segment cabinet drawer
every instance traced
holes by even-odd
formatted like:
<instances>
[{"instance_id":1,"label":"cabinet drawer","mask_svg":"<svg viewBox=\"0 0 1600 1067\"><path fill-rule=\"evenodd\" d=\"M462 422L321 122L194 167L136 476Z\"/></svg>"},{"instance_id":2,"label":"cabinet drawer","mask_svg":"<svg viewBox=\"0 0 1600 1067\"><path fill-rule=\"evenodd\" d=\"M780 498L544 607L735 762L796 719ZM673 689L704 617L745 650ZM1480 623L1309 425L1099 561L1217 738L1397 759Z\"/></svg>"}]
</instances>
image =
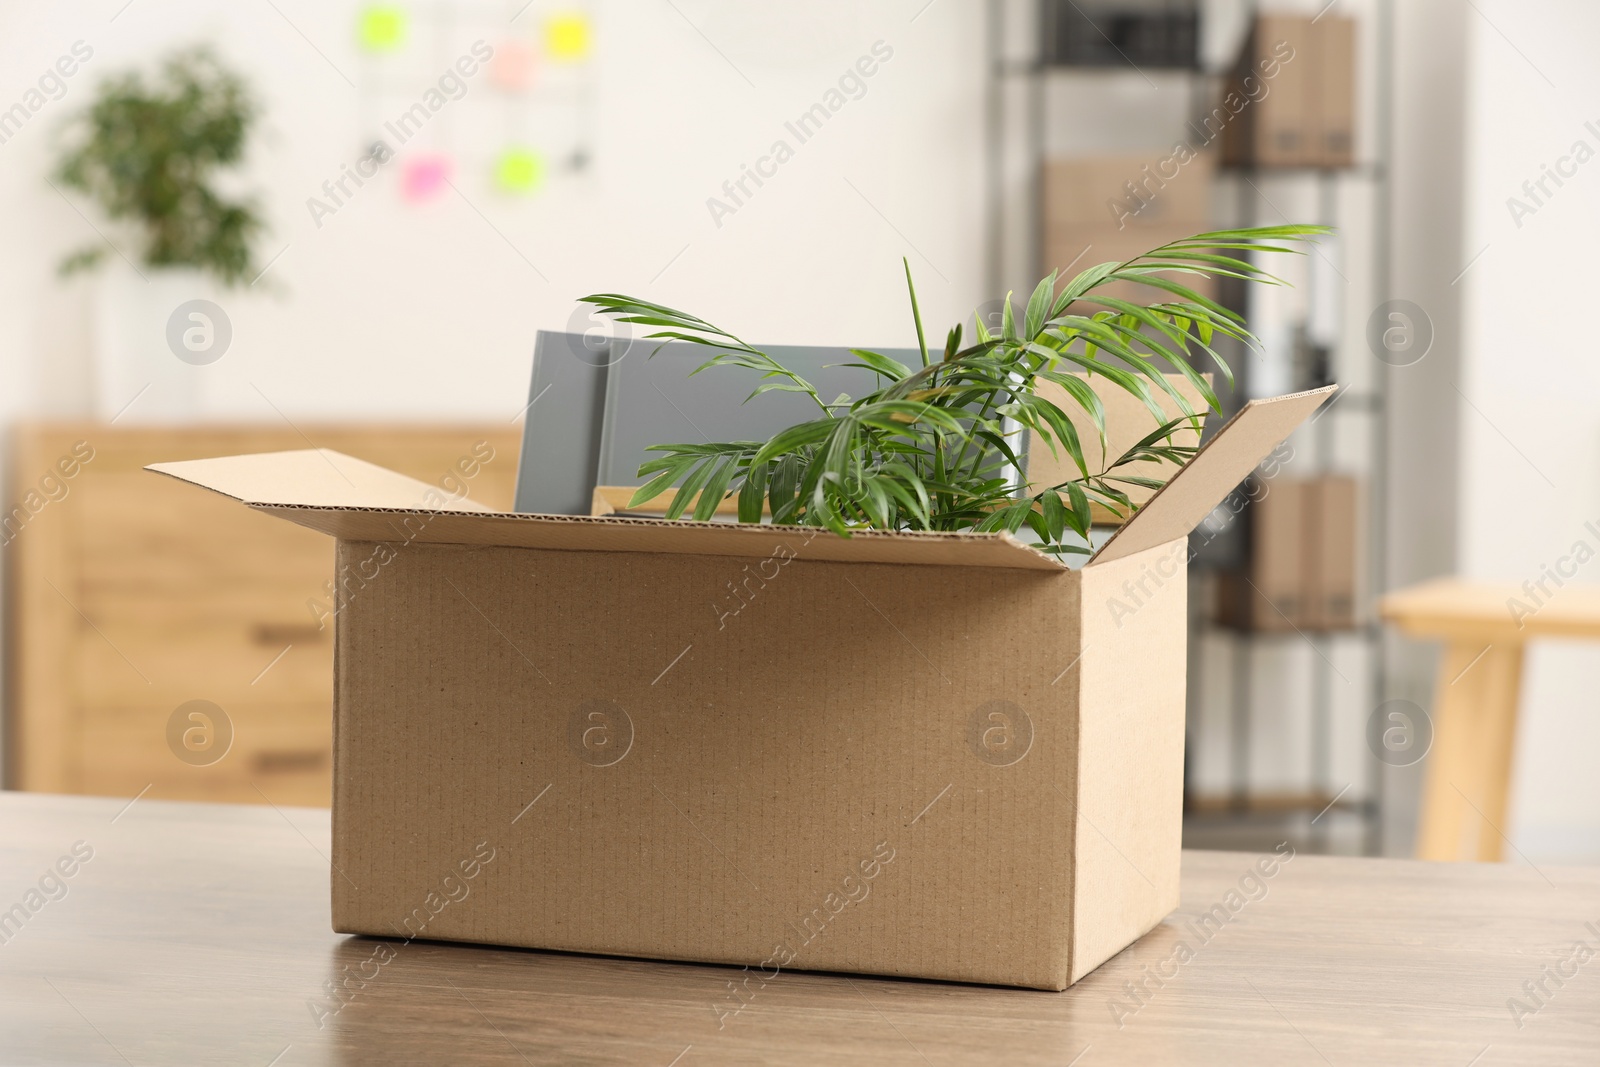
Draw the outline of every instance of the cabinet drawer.
<instances>
[{"instance_id":1,"label":"cabinet drawer","mask_svg":"<svg viewBox=\"0 0 1600 1067\"><path fill-rule=\"evenodd\" d=\"M198 698L220 702L280 699L293 703L330 704L333 656L331 623L315 640L265 644L237 628L197 630L189 627L153 627L137 631L113 625L80 631L73 654L81 668L71 681L74 700L86 711L128 706L157 707Z\"/></svg>"},{"instance_id":2,"label":"cabinet drawer","mask_svg":"<svg viewBox=\"0 0 1600 1067\"><path fill-rule=\"evenodd\" d=\"M231 724L232 740L223 757L204 767L183 761L168 744L169 722L176 707L122 707L84 713L77 757L79 780L72 784L75 791L132 797L149 785L148 797L298 805L327 806L331 793L331 716L329 707L281 703L228 705L218 702Z\"/></svg>"},{"instance_id":3,"label":"cabinet drawer","mask_svg":"<svg viewBox=\"0 0 1600 1067\"><path fill-rule=\"evenodd\" d=\"M15 788L131 796L148 786L153 797L327 805L330 789L333 627L318 628L318 611L328 609L334 559L332 540L142 469L152 462L318 447L341 451L435 485L451 485L490 507L510 508L521 432L514 426L303 426L139 428L62 424L16 428L10 453L10 500L18 499L64 456L78 455L73 474L7 545L3 557L10 652L6 697L5 785ZM198 698L224 707L237 728L233 749L214 766L194 767L176 757L166 743L166 724L175 707Z\"/></svg>"}]
</instances>

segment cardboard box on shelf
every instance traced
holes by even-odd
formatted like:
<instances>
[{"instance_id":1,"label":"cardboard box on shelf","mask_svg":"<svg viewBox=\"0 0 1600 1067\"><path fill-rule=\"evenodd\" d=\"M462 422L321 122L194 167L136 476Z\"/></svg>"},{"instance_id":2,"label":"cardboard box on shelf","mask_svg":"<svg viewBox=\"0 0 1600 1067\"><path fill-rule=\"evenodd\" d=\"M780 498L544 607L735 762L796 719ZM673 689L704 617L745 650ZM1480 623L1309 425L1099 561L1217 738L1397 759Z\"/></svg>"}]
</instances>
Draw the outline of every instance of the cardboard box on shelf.
<instances>
[{"instance_id":1,"label":"cardboard box on shelf","mask_svg":"<svg viewBox=\"0 0 1600 1067\"><path fill-rule=\"evenodd\" d=\"M1232 116L1223 129L1223 161L1229 166L1297 166L1306 164L1313 154L1312 111L1316 89L1315 56L1312 40L1313 27L1310 16L1270 14L1258 16L1251 28L1231 78L1224 83L1222 107Z\"/></svg>"},{"instance_id":2,"label":"cardboard box on shelf","mask_svg":"<svg viewBox=\"0 0 1600 1067\"><path fill-rule=\"evenodd\" d=\"M1351 18L1325 14L1319 17L1272 14L1257 17L1218 107L1232 116L1223 126L1223 158L1226 165L1274 167L1340 167L1352 165L1354 156L1355 24Z\"/></svg>"},{"instance_id":3,"label":"cardboard box on shelf","mask_svg":"<svg viewBox=\"0 0 1600 1067\"><path fill-rule=\"evenodd\" d=\"M1125 261L1166 243L1213 229L1206 221L1119 228L1112 223L1060 225L1047 230L1044 243L1045 269L1061 271L1060 287L1091 266L1108 261ZM1106 295L1137 303L1147 303L1175 299L1163 289L1127 281L1117 281L1098 290ZM1218 299L1219 287L1216 278L1179 273L1172 278L1209 299Z\"/></svg>"},{"instance_id":4,"label":"cardboard box on shelf","mask_svg":"<svg viewBox=\"0 0 1600 1067\"><path fill-rule=\"evenodd\" d=\"M1326 15L1315 24L1313 38L1317 62L1317 109L1315 165L1330 168L1354 166L1355 81L1356 75L1355 33L1356 25L1354 18Z\"/></svg>"},{"instance_id":5,"label":"cardboard box on shelf","mask_svg":"<svg viewBox=\"0 0 1600 1067\"><path fill-rule=\"evenodd\" d=\"M1312 548L1305 586L1305 607L1308 626L1322 630L1350 629L1357 625L1357 568L1359 533L1359 487L1353 476L1329 474L1306 483L1306 524Z\"/></svg>"},{"instance_id":6,"label":"cardboard box on shelf","mask_svg":"<svg viewBox=\"0 0 1600 1067\"><path fill-rule=\"evenodd\" d=\"M514 514L439 499L431 487L340 454L314 450L158 464L150 469L220 492L256 510L336 537L332 919L337 931L749 966L738 978L752 994L786 969L814 969L1064 989L1157 924L1178 904L1185 693L1187 532L1328 396L1322 391L1251 402L1077 571L1004 534L859 532L848 538L805 528Z\"/></svg>"},{"instance_id":7,"label":"cardboard box on shelf","mask_svg":"<svg viewBox=\"0 0 1600 1067\"><path fill-rule=\"evenodd\" d=\"M1356 625L1358 515L1357 508L1358 486L1353 476L1330 474L1304 480L1273 479L1250 505L1250 559L1248 569L1222 575L1217 612L1222 624L1260 632L1348 630Z\"/></svg>"},{"instance_id":8,"label":"cardboard box on shelf","mask_svg":"<svg viewBox=\"0 0 1600 1067\"><path fill-rule=\"evenodd\" d=\"M1212 156L1204 152L1141 156L1127 155L1055 158L1044 161L1044 215L1046 227L1112 224L1131 227L1191 226L1211 218L1215 163Z\"/></svg>"},{"instance_id":9,"label":"cardboard box on shelf","mask_svg":"<svg viewBox=\"0 0 1600 1067\"><path fill-rule=\"evenodd\" d=\"M1219 604L1221 621L1226 625L1257 632L1291 632L1306 626L1304 587L1307 556L1305 510L1306 483L1280 477L1264 484L1264 491L1255 496L1249 504L1249 562L1248 569L1224 575Z\"/></svg>"},{"instance_id":10,"label":"cardboard box on shelf","mask_svg":"<svg viewBox=\"0 0 1600 1067\"><path fill-rule=\"evenodd\" d=\"M1211 155L1201 154L1190 156L1117 156L1052 159L1043 163L1044 268L1064 271L1063 284L1072 276L1097 263L1130 259L1162 244L1212 229L1212 193L1215 165ZM1167 298L1158 288L1119 282L1104 289L1107 295L1140 303ZM1185 274L1177 279L1213 300L1218 295L1215 280Z\"/></svg>"}]
</instances>

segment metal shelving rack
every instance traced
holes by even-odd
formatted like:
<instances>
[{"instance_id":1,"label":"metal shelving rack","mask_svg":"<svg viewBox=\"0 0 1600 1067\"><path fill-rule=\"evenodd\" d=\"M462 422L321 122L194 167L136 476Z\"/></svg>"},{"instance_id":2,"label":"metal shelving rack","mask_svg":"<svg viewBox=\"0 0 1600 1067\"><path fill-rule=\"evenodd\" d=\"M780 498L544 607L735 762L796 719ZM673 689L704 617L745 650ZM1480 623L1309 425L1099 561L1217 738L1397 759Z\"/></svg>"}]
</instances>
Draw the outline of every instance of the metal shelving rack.
<instances>
[{"instance_id":1,"label":"metal shelving rack","mask_svg":"<svg viewBox=\"0 0 1600 1067\"><path fill-rule=\"evenodd\" d=\"M1369 603L1364 606L1365 623L1347 631L1264 633L1222 627L1200 613L1191 613L1191 697L1198 692L1195 645L1204 634L1226 634L1233 644L1230 660L1230 794L1222 813L1237 820L1263 814L1275 817L1300 811L1313 818L1306 829L1314 850L1326 849L1328 823L1321 818L1330 808L1352 812L1362 819L1364 852L1377 855L1383 848L1383 764L1365 755L1365 793L1357 802L1343 802L1345 791L1332 780L1333 665L1328 653L1336 639L1347 636L1363 644L1366 706L1377 707L1386 696L1387 662L1381 626L1372 617L1377 598L1387 586L1385 540L1381 514L1387 491L1389 366L1377 360L1368 388L1341 390L1308 430L1313 470L1327 471L1333 451L1333 419L1367 419L1367 467L1362 472L1367 525L1363 558ZM998 293L1042 275L1043 189L1040 181L1049 119L1045 85L1050 69L1039 57L1045 31L1043 0L988 0L988 154L990 291ZM1256 655L1263 643L1304 640L1312 649L1308 684L1311 721L1310 794L1266 810L1255 807L1250 792L1250 728ZM1219 179L1237 184L1239 225L1256 225L1264 197L1253 179L1264 176L1315 181L1320 223L1337 226L1340 182L1368 182L1372 185L1371 284L1375 303L1387 298L1391 278L1388 174L1391 138L1393 0L1374 0L1376 53L1373 64L1373 160L1347 168L1218 168ZM1028 224L1023 227L1030 278L1008 277L1005 179L1009 130L1022 129L1027 173ZM1216 94L1225 74L1196 69L1179 72L1186 77L1187 109L1192 117ZM1008 54L1009 16L1021 5L1032 10L1034 56L1020 59ZM1019 124L1011 111L1019 94L1026 113ZM1334 352L1323 352L1321 365L1332 367ZM1260 5L1251 2L1245 17L1252 20Z\"/></svg>"}]
</instances>

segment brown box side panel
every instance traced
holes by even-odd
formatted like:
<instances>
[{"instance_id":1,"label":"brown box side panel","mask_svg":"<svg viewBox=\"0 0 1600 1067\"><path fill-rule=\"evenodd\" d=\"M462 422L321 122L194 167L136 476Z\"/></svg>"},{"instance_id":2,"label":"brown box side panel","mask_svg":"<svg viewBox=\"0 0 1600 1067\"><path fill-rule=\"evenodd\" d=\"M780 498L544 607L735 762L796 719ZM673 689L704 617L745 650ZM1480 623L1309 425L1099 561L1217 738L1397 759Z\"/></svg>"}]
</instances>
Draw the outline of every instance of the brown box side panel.
<instances>
[{"instance_id":1,"label":"brown box side panel","mask_svg":"<svg viewBox=\"0 0 1600 1067\"><path fill-rule=\"evenodd\" d=\"M1309 626L1329 630L1347 629L1356 625L1357 555L1359 536L1359 493L1357 481L1349 475L1324 475L1307 484L1307 516L1308 538L1315 547L1306 584L1307 615Z\"/></svg>"},{"instance_id":2,"label":"brown box side panel","mask_svg":"<svg viewBox=\"0 0 1600 1067\"><path fill-rule=\"evenodd\" d=\"M1093 266L1107 262L1125 262L1171 242L1187 238L1212 229L1211 223L1203 219L1118 228L1115 223L1060 225L1047 229L1043 238L1047 268L1060 271L1058 293L1079 274ZM1131 302L1149 303L1174 299L1166 290L1129 281L1117 281L1098 289L1073 305L1073 314L1090 314L1104 308L1093 300L1096 293ZM1188 274L1167 274L1168 278L1192 289L1203 296L1214 299L1219 291L1216 278Z\"/></svg>"},{"instance_id":3,"label":"brown box side panel","mask_svg":"<svg viewBox=\"0 0 1600 1067\"><path fill-rule=\"evenodd\" d=\"M1099 433L1088 413L1067 394L1065 388L1053 382L1038 382L1037 395L1059 406L1076 429L1085 462L1091 472L1105 471L1160 424L1137 396L1099 376L1087 380L1101 398L1106 412L1106 447L1102 448ZM1060 441L1048 442L1030 429L1025 467L1030 485L1036 491L1082 476ZM1117 468L1117 475L1133 475L1165 482L1179 469L1169 462L1142 461ZM1189 403L1191 411L1200 413L1202 422L1209 411L1200 393L1183 375L1169 374L1164 377ZM1151 388L1156 399L1166 413L1166 422L1184 413L1176 400L1162 389ZM1117 485L1137 505L1143 505L1155 490L1124 482ZM1200 434L1185 427L1174 432L1172 443L1190 447L1198 446Z\"/></svg>"},{"instance_id":4,"label":"brown box side panel","mask_svg":"<svg viewBox=\"0 0 1600 1067\"><path fill-rule=\"evenodd\" d=\"M1354 164L1354 147L1356 59L1356 25L1354 19L1329 15L1321 19L1316 25L1313 39L1318 53L1318 139L1316 164L1325 167L1348 167Z\"/></svg>"},{"instance_id":5,"label":"brown box side panel","mask_svg":"<svg viewBox=\"0 0 1600 1067\"><path fill-rule=\"evenodd\" d=\"M340 615L334 831L334 924L341 931L748 965L771 977L774 969L822 969L1059 988L1066 972L1072 906L1070 809L1076 740L1070 685L1052 685L1077 655L1077 574L808 561L804 542L769 560L416 544L398 549L346 602ZM387 546L347 543L339 558L351 566Z\"/></svg>"},{"instance_id":6,"label":"brown box side panel","mask_svg":"<svg viewBox=\"0 0 1600 1067\"><path fill-rule=\"evenodd\" d=\"M1320 64L1312 22L1308 16L1270 15L1258 18L1253 42L1256 60L1263 59L1281 45L1286 44L1293 49L1293 58L1283 64L1266 95L1250 106L1258 109L1253 126L1252 163L1265 166L1303 166L1318 162L1317 143L1316 101Z\"/></svg>"},{"instance_id":7,"label":"brown box side panel","mask_svg":"<svg viewBox=\"0 0 1600 1067\"><path fill-rule=\"evenodd\" d=\"M1079 676L1079 733L1073 954L1069 978L1073 983L1157 925L1178 906L1182 832L1182 788L1186 690L1187 538L1085 570L1082 593L1085 658L1073 669Z\"/></svg>"},{"instance_id":8,"label":"brown box side panel","mask_svg":"<svg viewBox=\"0 0 1600 1067\"><path fill-rule=\"evenodd\" d=\"M1182 156L1172 151L1148 156L1121 155L1051 158L1043 163L1044 199L1044 222L1047 227L1109 224L1130 227L1191 226L1210 217L1215 160L1206 153Z\"/></svg>"},{"instance_id":9,"label":"brown box side panel","mask_svg":"<svg viewBox=\"0 0 1600 1067\"><path fill-rule=\"evenodd\" d=\"M1307 550L1311 547L1311 531L1307 520L1312 491L1309 483L1280 478L1267 483L1265 494L1252 503L1251 588L1250 612L1255 629L1265 631L1286 631L1305 625L1308 617L1307 570L1313 564Z\"/></svg>"}]
</instances>

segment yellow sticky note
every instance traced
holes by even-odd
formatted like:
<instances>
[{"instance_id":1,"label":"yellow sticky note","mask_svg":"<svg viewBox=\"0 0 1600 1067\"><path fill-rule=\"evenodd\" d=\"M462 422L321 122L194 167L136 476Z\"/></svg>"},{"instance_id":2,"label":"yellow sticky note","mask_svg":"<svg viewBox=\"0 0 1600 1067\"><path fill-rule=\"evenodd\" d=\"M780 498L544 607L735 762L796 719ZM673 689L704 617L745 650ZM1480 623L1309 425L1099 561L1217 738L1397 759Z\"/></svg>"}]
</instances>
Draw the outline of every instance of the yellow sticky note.
<instances>
[{"instance_id":1,"label":"yellow sticky note","mask_svg":"<svg viewBox=\"0 0 1600 1067\"><path fill-rule=\"evenodd\" d=\"M538 153L526 148L512 147L502 152L495 162L495 180L498 187L505 192L527 194L536 191L543 181L545 167L543 159Z\"/></svg>"},{"instance_id":2,"label":"yellow sticky note","mask_svg":"<svg viewBox=\"0 0 1600 1067\"><path fill-rule=\"evenodd\" d=\"M585 14L574 12L552 14L545 25L547 50L552 57L565 60L579 60L587 57L591 47L592 34L590 21Z\"/></svg>"},{"instance_id":3,"label":"yellow sticky note","mask_svg":"<svg viewBox=\"0 0 1600 1067\"><path fill-rule=\"evenodd\" d=\"M371 4L362 9L359 16L358 33L360 43L367 51L382 52L395 50L404 43L409 21L406 11L400 5L382 4Z\"/></svg>"}]
</instances>

